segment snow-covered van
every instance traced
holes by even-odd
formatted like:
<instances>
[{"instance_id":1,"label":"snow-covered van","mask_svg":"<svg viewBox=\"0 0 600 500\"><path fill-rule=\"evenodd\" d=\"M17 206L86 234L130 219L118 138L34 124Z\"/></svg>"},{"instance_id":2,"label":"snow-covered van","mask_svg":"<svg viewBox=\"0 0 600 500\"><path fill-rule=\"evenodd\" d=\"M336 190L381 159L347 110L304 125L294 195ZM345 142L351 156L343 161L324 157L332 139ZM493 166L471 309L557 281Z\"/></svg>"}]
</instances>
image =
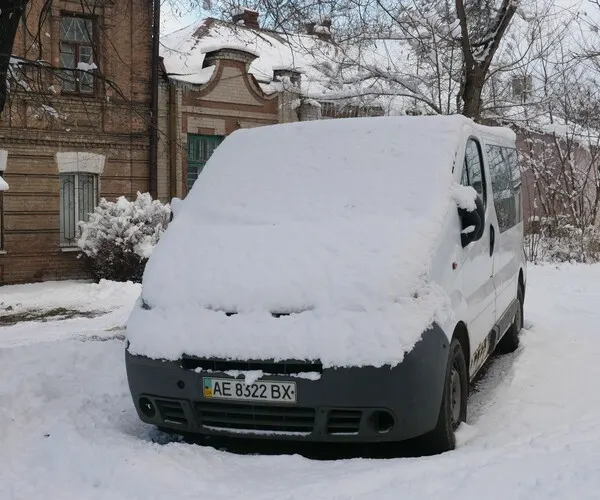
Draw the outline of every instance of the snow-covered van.
<instances>
[{"instance_id":1,"label":"snow-covered van","mask_svg":"<svg viewBox=\"0 0 600 500\"><path fill-rule=\"evenodd\" d=\"M126 364L129 386L140 419L163 428L187 433L328 442L368 442L399 441L417 437L433 452L455 447L455 430L466 417L468 386L494 349L515 350L522 323L526 281L520 179L513 131L481 126L461 116L342 119L269 126L236 131L218 147L185 200L174 206L174 218L147 263L140 297L127 324Z\"/></svg>"}]
</instances>

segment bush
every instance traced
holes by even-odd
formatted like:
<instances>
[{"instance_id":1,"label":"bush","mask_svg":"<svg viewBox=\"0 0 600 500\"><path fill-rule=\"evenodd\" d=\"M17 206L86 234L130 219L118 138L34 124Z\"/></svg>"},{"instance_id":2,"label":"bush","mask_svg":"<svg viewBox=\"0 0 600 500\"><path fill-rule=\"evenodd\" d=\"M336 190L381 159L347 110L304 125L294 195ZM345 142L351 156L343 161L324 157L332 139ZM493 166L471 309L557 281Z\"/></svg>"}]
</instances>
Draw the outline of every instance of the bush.
<instances>
[{"instance_id":1,"label":"bush","mask_svg":"<svg viewBox=\"0 0 600 500\"><path fill-rule=\"evenodd\" d=\"M91 271L97 280L104 279L116 281L141 281L145 265L151 253L167 226L170 218L170 206L153 199L148 193L142 194L138 192L136 201L129 201L124 197L120 197L115 203L103 199L90 216L88 222L80 222L81 234L78 244Z\"/></svg>"},{"instance_id":2,"label":"bush","mask_svg":"<svg viewBox=\"0 0 600 500\"><path fill-rule=\"evenodd\" d=\"M548 262L552 263L567 262L592 263L600 262L600 232L597 228L592 226L582 229L574 227L562 220L546 219L541 219L528 229L525 240L525 247L528 260L534 262Z\"/></svg>"}]
</instances>

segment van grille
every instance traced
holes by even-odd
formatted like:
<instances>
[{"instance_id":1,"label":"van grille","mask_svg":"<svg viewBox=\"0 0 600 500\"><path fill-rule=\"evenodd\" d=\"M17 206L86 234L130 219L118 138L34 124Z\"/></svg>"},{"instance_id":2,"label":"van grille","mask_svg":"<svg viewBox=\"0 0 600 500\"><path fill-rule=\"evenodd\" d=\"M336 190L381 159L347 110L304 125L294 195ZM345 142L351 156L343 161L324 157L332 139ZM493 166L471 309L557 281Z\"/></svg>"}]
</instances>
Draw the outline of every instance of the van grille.
<instances>
[{"instance_id":1,"label":"van grille","mask_svg":"<svg viewBox=\"0 0 600 500\"><path fill-rule=\"evenodd\" d=\"M201 402L196 404L194 408L200 424L204 426L231 429L240 429L262 431L289 432L311 433L314 427L315 415L315 410L311 408L247 405L219 403L207 403Z\"/></svg>"},{"instance_id":2,"label":"van grille","mask_svg":"<svg viewBox=\"0 0 600 500\"><path fill-rule=\"evenodd\" d=\"M328 415L327 428L327 434L357 434L359 431L362 412L359 410L331 410Z\"/></svg>"},{"instance_id":3,"label":"van grille","mask_svg":"<svg viewBox=\"0 0 600 500\"><path fill-rule=\"evenodd\" d=\"M184 425L188 425L188 421L186 417L182 406L180 402L176 401L172 401L156 399L155 401L159 412L162 419L167 423L175 423Z\"/></svg>"},{"instance_id":4,"label":"van grille","mask_svg":"<svg viewBox=\"0 0 600 500\"><path fill-rule=\"evenodd\" d=\"M323 369L321 362L299 362L295 361L285 362L253 361L235 361L211 359L203 359L184 355L181 360L181 367L188 370L193 370L200 369L204 371L210 370L217 372L262 370L265 374L284 375L313 372L322 373Z\"/></svg>"}]
</instances>

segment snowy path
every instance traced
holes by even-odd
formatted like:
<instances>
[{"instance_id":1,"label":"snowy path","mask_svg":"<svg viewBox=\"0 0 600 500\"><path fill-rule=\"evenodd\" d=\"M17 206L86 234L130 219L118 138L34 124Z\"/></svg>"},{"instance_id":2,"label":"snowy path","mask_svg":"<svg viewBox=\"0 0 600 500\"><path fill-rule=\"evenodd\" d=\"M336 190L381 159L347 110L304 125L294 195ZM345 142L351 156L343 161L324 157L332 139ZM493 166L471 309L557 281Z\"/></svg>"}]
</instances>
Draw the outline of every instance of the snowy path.
<instances>
[{"instance_id":1,"label":"snowy path","mask_svg":"<svg viewBox=\"0 0 600 500\"><path fill-rule=\"evenodd\" d=\"M358 459L334 461L312 461L296 455L276 456L236 455L185 443L156 444L151 441L152 430L138 421L130 400L125 379L122 342L115 340L85 342L66 338L76 332L70 327L50 342L45 333L60 331L60 322L30 323L0 329L0 500L63 499L235 499L427 499L600 499L600 391L596 386L600 376L600 266L565 266L558 269L552 267L530 268L526 313L527 331L517 354L496 358L471 397L469 425L462 429L459 449L438 457L380 460ZM92 318L78 330L94 335L103 330Z\"/></svg>"}]
</instances>

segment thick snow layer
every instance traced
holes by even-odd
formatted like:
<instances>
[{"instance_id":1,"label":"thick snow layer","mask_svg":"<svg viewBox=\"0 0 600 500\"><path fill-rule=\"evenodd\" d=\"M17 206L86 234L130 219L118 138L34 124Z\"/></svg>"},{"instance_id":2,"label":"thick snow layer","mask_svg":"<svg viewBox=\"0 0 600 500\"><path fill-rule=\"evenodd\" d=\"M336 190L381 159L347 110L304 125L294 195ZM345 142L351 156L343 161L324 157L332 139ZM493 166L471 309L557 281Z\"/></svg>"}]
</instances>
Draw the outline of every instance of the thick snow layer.
<instances>
[{"instance_id":1,"label":"thick snow layer","mask_svg":"<svg viewBox=\"0 0 600 500\"><path fill-rule=\"evenodd\" d=\"M320 359L325 366L396 365L434 320L446 320L448 297L428 278L430 259L447 218L457 210L452 195L452 166L465 118L454 116L332 120L243 130L233 134L217 149L151 256L143 279L143 298L151 310L136 307L127 328L132 351L155 358L178 359L183 353L243 359ZM293 313L276 319L269 313ZM229 318L224 312L240 313Z\"/></svg>"},{"instance_id":2,"label":"thick snow layer","mask_svg":"<svg viewBox=\"0 0 600 500\"><path fill-rule=\"evenodd\" d=\"M454 198L459 208L466 210L470 212L476 210L476 202L477 192L473 187L469 186L464 186L457 184L453 185L452 193Z\"/></svg>"},{"instance_id":3,"label":"thick snow layer","mask_svg":"<svg viewBox=\"0 0 600 500\"><path fill-rule=\"evenodd\" d=\"M435 457L385 460L361 459L316 462L297 455L238 455L201 446L172 441L162 446L151 439L169 440L138 420L128 391L123 358L123 343L117 340L101 342L66 340L0 350L0 499L29 500L37 498L103 500L143 500L163 498L230 500L234 499L259 500L282 498L289 500L324 500L353 498L363 500L482 500L529 499L596 500L600 489L600 395L596 385L600 375L600 339L597 326L600 322L600 266L531 267L529 273L525 313L526 329L516 354L497 357L471 395L468 423L460 428L458 450ZM43 341L51 324L29 324L30 336ZM0 339L10 340L12 328L0 328ZM3 288L2 298L11 301L12 289Z\"/></svg>"},{"instance_id":4,"label":"thick snow layer","mask_svg":"<svg viewBox=\"0 0 600 500\"><path fill-rule=\"evenodd\" d=\"M9 189L9 187L8 183L4 180L2 176L0 174L0 191L5 191Z\"/></svg>"},{"instance_id":5,"label":"thick snow layer","mask_svg":"<svg viewBox=\"0 0 600 500\"><path fill-rule=\"evenodd\" d=\"M322 41L315 37L289 34L284 35L266 31L259 31L211 19L207 19L198 24L191 25L161 38L161 54L167 71L172 78L186 83L201 84L207 83L214 73L204 66L205 53L219 49L232 48L245 51L258 57L251 63L249 71L260 83L265 85L264 91L273 92L269 84L274 81L274 71L280 69L294 70L303 73L302 85L304 91L322 95L325 90L324 74L317 67L321 62L335 60L337 51L333 45Z\"/></svg>"}]
</instances>

